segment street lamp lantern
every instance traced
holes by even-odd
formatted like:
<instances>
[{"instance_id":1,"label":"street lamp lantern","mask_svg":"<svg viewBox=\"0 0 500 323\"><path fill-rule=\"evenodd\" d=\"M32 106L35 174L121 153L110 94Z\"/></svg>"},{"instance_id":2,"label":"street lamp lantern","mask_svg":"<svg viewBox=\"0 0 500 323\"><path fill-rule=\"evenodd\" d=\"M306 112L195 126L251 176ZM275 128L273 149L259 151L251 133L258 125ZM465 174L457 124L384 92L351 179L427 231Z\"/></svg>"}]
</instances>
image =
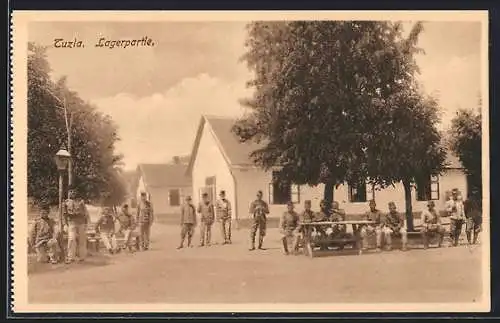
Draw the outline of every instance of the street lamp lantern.
<instances>
[{"instance_id":1,"label":"street lamp lantern","mask_svg":"<svg viewBox=\"0 0 500 323\"><path fill-rule=\"evenodd\" d=\"M62 235L63 229L63 173L67 168L71 158L70 153L66 149L62 148L56 154L54 158L57 168L59 172L59 231ZM64 250L62 243L62 236L60 236L61 240L60 241L61 246L61 250ZM64 251L63 254L64 256Z\"/></svg>"},{"instance_id":2,"label":"street lamp lantern","mask_svg":"<svg viewBox=\"0 0 500 323\"><path fill-rule=\"evenodd\" d=\"M71 158L71 157L70 153L66 150L64 149L60 149L56 154L55 158L55 162L59 171L63 171L66 170L66 169Z\"/></svg>"}]
</instances>

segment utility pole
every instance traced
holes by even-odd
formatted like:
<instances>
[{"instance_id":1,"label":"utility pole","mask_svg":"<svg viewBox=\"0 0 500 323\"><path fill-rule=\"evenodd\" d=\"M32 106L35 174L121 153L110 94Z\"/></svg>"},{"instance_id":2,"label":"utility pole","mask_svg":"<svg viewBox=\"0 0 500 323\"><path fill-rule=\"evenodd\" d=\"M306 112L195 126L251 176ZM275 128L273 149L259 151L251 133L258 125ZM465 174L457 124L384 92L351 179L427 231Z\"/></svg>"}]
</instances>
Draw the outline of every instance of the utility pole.
<instances>
[{"instance_id":1,"label":"utility pole","mask_svg":"<svg viewBox=\"0 0 500 323\"><path fill-rule=\"evenodd\" d=\"M72 139L71 132L73 120L73 114L68 111L66 96L64 94L62 102L54 93L47 89L48 93L59 102L60 108L62 108L64 112L65 121L67 136L67 150L72 157ZM72 186L74 181L73 180L73 162L71 157L68 162L68 187ZM69 195L69 189L68 192Z\"/></svg>"},{"instance_id":2,"label":"utility pole","mask_svg":"<svg viewBox=\"0 0 500 323\"><path fill-rule=\"evenodd\" d=\"M71 132L72 126L73 116L70 112L69 114L68 111L66 101L66 99L64 96L63 101L63 106L65 117L65 121L67 133L67 143L68 151L71 156L72 152L72 139ZM73 166L72 159L69 159L68 166L68 187L71 187L73 184Z\"/></svg>"}]
</instances>

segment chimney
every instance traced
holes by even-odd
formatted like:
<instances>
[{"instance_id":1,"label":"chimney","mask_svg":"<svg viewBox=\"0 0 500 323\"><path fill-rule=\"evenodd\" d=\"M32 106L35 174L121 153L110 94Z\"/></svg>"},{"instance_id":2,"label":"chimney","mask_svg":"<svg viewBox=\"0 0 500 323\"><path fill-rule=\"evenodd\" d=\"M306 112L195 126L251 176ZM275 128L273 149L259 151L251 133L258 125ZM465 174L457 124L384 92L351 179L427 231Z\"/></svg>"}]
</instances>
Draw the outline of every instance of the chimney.
<instances>
[{"instance_id":1,"label":"chimney","mask_svg":"<svg viewBox=\"0 0 500 323\"><path fill-rule=\"evenodd\" d=\"M180 157L178 156L174 156L173 159L173 163L177 165L180 164Z\"/></svg>"}]
</instances>

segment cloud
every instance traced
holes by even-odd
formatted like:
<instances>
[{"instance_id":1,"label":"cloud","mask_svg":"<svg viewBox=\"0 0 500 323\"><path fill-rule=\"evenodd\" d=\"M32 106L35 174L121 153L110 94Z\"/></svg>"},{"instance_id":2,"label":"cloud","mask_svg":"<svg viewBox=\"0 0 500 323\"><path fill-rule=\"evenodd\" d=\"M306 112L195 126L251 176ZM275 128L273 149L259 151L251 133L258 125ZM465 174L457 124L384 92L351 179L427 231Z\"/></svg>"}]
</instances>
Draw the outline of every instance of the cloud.
<instances>
[{"instance_id":1,"label":"cloud","mask_svg":"<svg viewBox=\"0 0 500 323\"><path fill-rule=\"evenodd\" d=\"M92 101L102 112L110 115L119 126L119 134L122 140L117 143L117 151L125 155L126 168L133 168L139 163L159 163L168 161L173 155L190 153L192 148L197 125L202 114L229 116L237 117L242 114L242 107L238 104L239 99L246 97L251 93L245 88L245 81L230 83L206 74L200 74L195 77L182 79L179 83L163 92L143 97L138 97L125 93L110 97L98 99Z\"/></svg>"}]
</instances>

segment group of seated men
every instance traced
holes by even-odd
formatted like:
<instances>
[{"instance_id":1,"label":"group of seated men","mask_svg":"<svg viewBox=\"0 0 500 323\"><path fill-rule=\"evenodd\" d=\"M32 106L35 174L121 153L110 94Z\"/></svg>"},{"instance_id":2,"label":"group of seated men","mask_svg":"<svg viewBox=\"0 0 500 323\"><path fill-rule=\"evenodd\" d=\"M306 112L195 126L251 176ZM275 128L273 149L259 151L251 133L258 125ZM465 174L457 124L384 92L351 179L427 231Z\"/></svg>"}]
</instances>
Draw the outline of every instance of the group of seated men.
<instances>
[{"instance_id":1,"label":"group of seated men","mask_svg":"<svg viewBox=\"0 0 500 323\"><path fill-rule=\"evenodd\" d=\"M111 207L103 207L99 219L95 224L95 231L107 250L111 254L117 253L122 249L127 249L133 253L135 245L132 241L132 233L136 226L134 218L129 211L128 205L124 204L119 215L115 217L114 213ZM61 233L58 229L56 221L49 217L50 209L48 203L41 203L39 215L31 227L28 237L28 244L33 248L36 253L38 262L48 262L55 264L59 262L59 256L62 251L60 244L59 237ZM78 253L79 259L83 260L86 254L86 239L82 243L82 248L79 248ZM117 243L116 234L122 234L124 238L124 242L120 247ZM115 223L119 222L119 230L115 229ZM71 241L69 241L69 248L71 248Z\"/></svg>"},{"instance_id":2,"label":"group of seated men","mask_svg":"<svg viewBox=\"0 0 500 323\"><path fill-rule=\"evenodd\" d=\"M375 199L369 202L369 209L363 217L364 223L353 224L353 233L348 233L346 223L317 225L308 230L304 224L315 222L337 222L346 220L345 210L339 209L339 203L334 201L329 212L325 201L320 201L320 212L312 212L311 207L311 201L307 199L304 203L304 210L300 215L294 211L294 205L291 201L287 205L287 210L281 217L279 226L282 236L283 252L290 255L290 243L294 254L298 251L300 243L307 235L318 240L323 239L334 241L350 236L359 235L362 251L367 249L369 244L369 237L375 235L376 239L376 250L380 252L384 241L387 250L392 250L392 237L396 235L401 237L402 250L407 250L408 241L404 215L398 212L395 202L388 202L388 213L384 215L376 206ZM428 248L429 235L438 234L438 247L442 244L445 233L439 213L435 208L435 201L428 201L426 210L422 213L422 227L420 231L423 239L424 248ZM328 248L323 245L323 249Z\"/></svg>"}]
</instances>

